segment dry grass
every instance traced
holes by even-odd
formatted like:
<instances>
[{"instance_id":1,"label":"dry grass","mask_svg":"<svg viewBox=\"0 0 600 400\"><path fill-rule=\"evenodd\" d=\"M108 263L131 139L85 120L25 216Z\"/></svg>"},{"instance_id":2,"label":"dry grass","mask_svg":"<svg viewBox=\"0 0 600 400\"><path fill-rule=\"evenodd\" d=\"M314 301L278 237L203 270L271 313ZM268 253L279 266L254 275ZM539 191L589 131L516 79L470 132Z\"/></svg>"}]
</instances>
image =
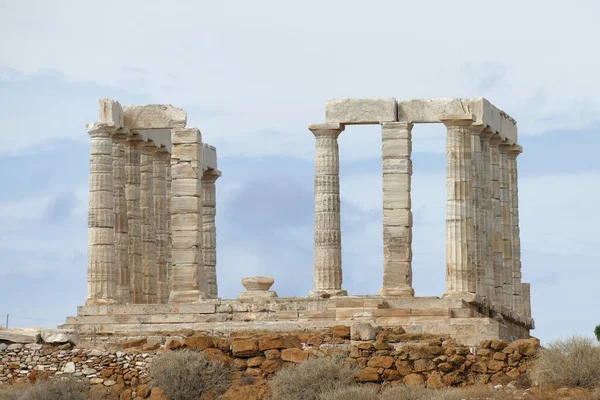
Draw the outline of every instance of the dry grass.
<instances>
[{"instance_id":1,"label":"dry grass","mask_svg":"<svg viewBox=\"0 0 600 400\"><path fill-rule=\"evenodd\" d=\"M37 382L35 385L19 386L5 385L0 387L0 400L85 400L89 391L89 385L72 377L67 379L56 379Z\"/></svg>"},{"instance_id":2,"label":"dry grass","mask_svg":"<svg viewBox=\"0 0 600 400\"><path fill-rule=\"evenodd\" d=\"M528 371L533 384L537 383L541 387L556 388L569 387L573 388L578 387L590 389L600 388L600 347L591 338L576 336L562 340L557 340L549 344L547 348L541 349Z\"/></svg>"},{"instance_id":3,"label":"dry grass","mask_svg":"<svg viewBox=\"0 0 600 400\"><path fill-rule=\"evenodd\" d=\"M353 385L343 388L339 388L322 394L319 398L319 400L380 400L380 396L376 390L370 387L364 386Z\"/></svg>"},{"instance_id":4,"label":"dry grass","mask_svg":"<svg viewBox=\"0 0 600 400\"><path fill-rule=\"evenodd\" d=\"M306 361L296 366L285 368L277 373L271 381L270 385L272 389L273 399L282 400L320 400L324 394L333 391L346 388L351 385L354 385L354 376L356 369L347 364L341 358L323 357L321 358L310 358Z\"/></svg>"},{"instance_id":5,"label":"dry grass","mask_svg":"<svg viewBox=\"0 0 600 400\"><path fill-rule=\"evenodd\" d=\"M228 389L231 384L233 368L225 363L208 361L202 353L186 350L181 350L162 354L156 357L151 364L148 371L152 385L163 389L170 400L193 400L204 394L220 395Z\"/></svg>"}]
</instances>

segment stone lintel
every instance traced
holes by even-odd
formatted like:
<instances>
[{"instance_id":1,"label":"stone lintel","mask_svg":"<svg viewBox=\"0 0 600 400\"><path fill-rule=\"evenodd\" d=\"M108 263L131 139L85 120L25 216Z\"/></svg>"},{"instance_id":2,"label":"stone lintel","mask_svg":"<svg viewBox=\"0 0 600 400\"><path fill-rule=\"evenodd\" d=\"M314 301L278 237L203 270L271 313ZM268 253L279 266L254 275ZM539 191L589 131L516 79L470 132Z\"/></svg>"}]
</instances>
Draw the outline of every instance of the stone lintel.
<instances>
[{"instance_id":1,"label":"stone lintel","mask_svg":"<svg viewBox=\"0 0 600 400\"><path fill-rule=\"evenodd\" d=\"M345 124L378 124L384 122L393 122L398 121L397 114L397 103L395 98L360 98L356 99L347 98L343 99L336 99L327 101L326 106L326 122L337 122Z\"/></svg>"},{"instance_id":2,"label":"stone lintel","mask_svg":"<svg viewBox=\"0 0 600 400\"><path fill-rule=\"evenodd\" d=\"M330 123L332 122L330 122L326 123L314 124L309 125L308 129L313 132L315 131L319 131L323 130L327 131L332 130L343 131L345 128L344 124L336 122Z\"/></svg>"},{"instance_id":3,"label":"stone lintel","mask_svg":"<svg viewBox=\"0 0 600 400\"><path fill-rule=\"evenodd\" d=\"M217 156L216 149L215 147L208 144L203 144L203 161L204 169L208 169L217 170Z\"/></svg>"},{"instance_id":4,"label":"stone lintel","mask_svg":"<svg viewBox=\"0 0 600 400\"><path fill-rule=\"evenodd\" d=\"M103 98L105 99L100 99L100 122L107 123L111 123L115 125L118 129L124 127L124 120L123 109L121 105L118 101L111 99Z\"/></svg>"},{"instance_id":5,"label":"stone lintel","mask_svg":"<svg viewBox=\"0 0 600 400\"><path fill-rule=\"evenodd\" d=\"M131 129L143 130L154 129L161 129L184 128L187 122L187 114L183 109L177 108L171 105L159 104L150 104L152 105L126 106L123 107L124 125Z\"/></svg>"},{"instance_id":6,"label":"stone lintel","mask_svg":"<svg viewBox=\"0 0 600 400\"><path fill-rule=\"evenodd\" d=\"M516 144L518 140L516 121L507 114L490 103L487 99L481 97L472 99L460 98L413 99L409 100L398 101L398 121L402 121L416 123L437 123L441 122L439 116L443 114L470 113L474 114L476 118L473 125L484 125L490 128L493 133L497 133L501 135L503 139L507 139Z\"/></svg>"}]
</instances>

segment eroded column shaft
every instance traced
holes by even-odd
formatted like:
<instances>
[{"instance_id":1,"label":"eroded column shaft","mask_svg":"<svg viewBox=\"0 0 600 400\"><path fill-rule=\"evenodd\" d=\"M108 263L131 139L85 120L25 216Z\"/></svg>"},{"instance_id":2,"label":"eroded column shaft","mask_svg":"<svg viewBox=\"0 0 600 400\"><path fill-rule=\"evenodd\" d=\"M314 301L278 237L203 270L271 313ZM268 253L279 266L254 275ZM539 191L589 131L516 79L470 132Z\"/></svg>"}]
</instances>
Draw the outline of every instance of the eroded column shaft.
<instances>
[{"instance_id":1,"label":"eroded column shaft","mask_svg":"<svg viewBox=\"0 0 600 400\"><path fill-rule=\"evenodd\" d=\"M172 228L171 203L172 199L171 186L171 159L170 154L167 161L166 170L166 191L167 195L166 199L167 203L167 240L166 257L167 279L167 287L164 296L163 303L168 303L171 291L172 271Z\"/></svg>"},{"instance_id":2,"label":"eroded column shaft","mask_svg":"<svg viewBox=\"0 0 600 400\"><path fill-rule=\"evenodd\" d=\"M141 160L140 167L141 176L140 187L141 194L140 207L142 219L142 293L143 303L148 304L156 303L157 287L157 256L155 219L154 196L154 183L153 179L154 171L154 158L156 150L156 146L151 142L142 144Z\"/></svg>"},{"instance_id":3,"label":"eroded column shaft","mask_svg":"<svg viewBox=\"0 0 600 400\"><path fill-rule=\"evenodd\" d=\"M90 146L90 170L88 234L88 262L87 279L88 289L86 305L98 305L113 304L117 302L115 263L115 225L113 171L112 149L113 144L109 128L102 124L97 123L86 126L91 139Z\"/></svg>"},{"instance_id":4,"label":"eroded column shaft","mask_svg":"<svg viewBox=\"0 0 600 400\"><path fill-rule=\"evenodd\" d=\"M471 301L475 299L476 285L476 272L473 257L475 250L475 211L473 205L473 172L471 126L474 120L472 115L468 114L444 115L439 118L447 127L447 171L446 175L447 191L446 249L446 296L457 295Z\"/></svg>"},{"instance_id":5,"label":"eroded column shaft","mask_svg":"<svg viewBox=\"0 0 600 400\"><path fill-rule=\"evenodd\" d=\"M500 174L501 176L499 144L502 140L499 135L493 135L490 140L490 161L492 188L492 208L493 216L492 239L494 282L494 289L497 309L504 305L503 284L503 241L502 230L501 195Z\"/></svg>"},{"instance_id":6,"label":"eroded column shaft","mask_svg":"<svg viewBox=\"0 0 600 400\"><path fill-rule=\"evenodd\" d=\"M513 310L513 257L512 242L513 230L511 208L511 196L510 181L508 152L509 146L502 143L500 145L500 187L501 219L502 241L502 255L503 265L502 269L503 285L503 305L509 310Z\"/></svg>"},{"instance_id":7,"label":"eroded column shaft","mask_svg":"<svg viewBox=\"0 0 600 400\"><path fill-rule=\"evenodd\" d=\"M165 303L168 298L167 264L168 226L167 222L168 218L167 201L167 186L166 182L167 174L167 162L170 162L170 154L164 149L160 149L155 152L153 181L154 185L154 204L155 216L156 238L157 276L156 303Z\"/></svg>"},{"instance_id":8,"label":"eroded column shaft","mask_svg":"<svg viewBox=\"0 0 600 400\"><path fill-rule=\"evenodd\" d=\"M178 128L172 130L171 183L172 269L170 302L181 303L197 302L206 295L206 281L204 274L202 251L202 192L201 177L203 172L202 159L202 141L200 131L195 128Z\"/></svg>"},{"instance_id":9,"label":"eroded column shaft","mask_svg":"<svg viewBox=\"0 0 600 400\"><path fill-rule=\"evenodd\" d=\"M142 141L139 135L135 134L127 139L125 146L125 168L126 182L125 189L127 213L129 241L128 249L129 271L130 303L135 304L143 303L142 292L142 241L141 236L142 226L141 221L140 200L141 196L140 187L140 171L141 145Z\"/></svg>"},{"instance_id":10,"label":"eroded column shaft","mask_svg":"<svg viewBox=\"0 0 600 400\"><path fill-rule=\"evenodd\" d=\"M517 157L522 151L522 147L518 145L512 145L508 152L509 166L510 206L511 210L512 234L512 257L513 267L512 271L513 293L513 310L519 314L523 314L522 284L521 261L520 229L519 222L518 178Z\"/></svg>"},{"instance_id":11,"label":"eroded column shaft","mask_svg":"<svg viewBox=\"0 0 600 400\"><path fill-rule=\"evenodd\" d=\"M126 182L125 161L125 143L126 135L123 133L115 133L113 136L113 193L115 205L114 211L115 213L115 251L116 263L115 267L116 279L117 297L120 303L126 304L130 303L129 254L129 239L128 228L127 205L125 191Z\"/></svg>"},{"instance_id":12,"label":"eroded column shaft","mask_svg":"<svg viewBox=\"0 0 600 400\"><path fill-rule=\"evenodd\" d=\"M202 177L202 198L203 248L203 255L204 267L207 284L207 293L209 297L216 298L218 295L218 291L216 267L217 258L216 249L216 226L215 222L216 212L216 189L215 182L221 175L219 171L210 169L205 171Z\"/></svg>"},{"instance_id":13,"label":"eroded column shaft","mask_svg":"<svg viewBox=\"0 0 600 400\"><path fill-rule=\"evenodd\" d=\"M343 295L346 293L342 289L342 266L341 243L340 212L339 159L339 152L337 138L344 128L342 124L319 124L308 127L316 137L315 204L314 259L314 289L308 296L337 295Z\"/></svg>"},{"instance_id":14,"label":"eroded column shaft","mask_svg":"<svg viewBox=\"0 0 600 400\"><path fill-rule=\"evenodd\" d=\"M386 296L413 296L412 279L412 236L411 187L412 164L411 160L412 142L412 123L388 122L382 124L382 166L383 188L383 245L384 251L383 284L379 294Z\"/></svg>"},{"instance_id":15,"label":"eroded column shaft","mask_svg":"<svg viewBox=\"0 0 600 400\"><path fill-rule=\"evenodd\" d=\"M480 133L481 159L481 169L480 173L482 188L481 210L482 214L482 248L484 284L486 294L487 304L493 307L496 303L494 269L493 234L494 226L494 205L492 199L492 182L490 158L490 143L491 133L487 131Z\"/></svg>"}]
</instances>

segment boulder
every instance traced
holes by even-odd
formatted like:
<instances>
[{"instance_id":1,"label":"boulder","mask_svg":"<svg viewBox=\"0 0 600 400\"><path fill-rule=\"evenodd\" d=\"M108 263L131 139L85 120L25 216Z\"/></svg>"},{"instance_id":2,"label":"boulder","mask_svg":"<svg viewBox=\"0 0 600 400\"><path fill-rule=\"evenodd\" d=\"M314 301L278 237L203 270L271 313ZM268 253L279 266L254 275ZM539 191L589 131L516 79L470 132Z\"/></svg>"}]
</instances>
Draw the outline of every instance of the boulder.
<instances>
[{"instance_id":1,"label":"boulder","mask_svg":"<svg viewBox=\"0 0 600 400\"><path fill-rule=\"evenodd\" d=\"M334 337L345 338L350 338L351 334L350 327L342 325L337 325L330 327L328 333L331 333Z\"/></svg>"},{"instance_id":2,"label":"boulder","mask_svg":"<svg viewBox=\"0 0 600 400\"><path fill-rule=\"evenodd\" d=\"M136 347L140 347L146 344L148 339L144 338L137 338L139 339L134 339L122 341L120 346L124 349Z\"/></svg>"},{"instance_id":3,"label":"boulder","mask_svg":"<svg viewBox=\"0 0 600 400\"><path fill-rule=\"evenodd\" d=\"M309 355L308 353L300 349L294 348L289 349L285 349L281 351L281 360L296 363L301 363L307 360Z\"/></svg>"},{"instance_id":4,"label":"boulder","mask_svg":"<svg viewBox=\"0 0 600 400\"><path fill-rule=\"evenodd\" d=\"M355 373L355 381L360 382L377 382L381 380L381 379L378 372L378 368L368 367L367 367Z\"/></svg>"},{"instance_id":5,"label":"boulder","mask_svg":"<svg viewBox=\"0 0 600 400\"><path fill-rule=\"evenodd\" d=\"M44 342L47 343L55 344L70 343L75 345L79 343L79 333L73 330L59 329L41 329L41 337Z\"/></svg>"},{"instance_id":6,"label":"boulder","mask_svg":"<svg viewBox=\"0 0 600 400\"><path fill-rule=\"evenodd\" d=\"M507 348L517 350L521 355L526 356L530 356L534 355L540 346L540 341L536 338L531 338L529 339L521 339L516 341L509 344Z\"/></svg>"},{"instance_id":7,"label":"boulder","mask_svg":"<svg viewBox=\"0 0 600 400\"><path fill-rule=\"evenodd\" d=\"M420 387L424 386L425 381L421 375L413 373L408 375L404 377L403 381L407 386L414 387Z\"/></svg>"},{"instance_id":8,"label":"boulder","mask_svg":"<svg viewBox=\"0 0 600 400\"><path fill-rule=\"evenodd\" d=\"M433 371L429 376L429 377L426 382L426 386L429 388L439 389L443 387L444 386L442 378L442 375L437 371Z\"/></svg>"},{"instance_id":9,"label":"boulder","mask_svg":"<svg viewBox=\"0 0 600 400\"><path fill-rule=\"evenodd\" d=\"M12 328L10 329L6 329L0 330L0 341L3 341L13 343L20 343L24 344L29 343L36 343L40 341L40 329L32 328Z\"/></svg>"},{"instance_id":10,"label":"boulder","mask_svg":"<svg viewBox=\"0 0 600 400\"><path fill-rule=\"evenodd\" d=\"M212 338L205 335L199 334L189 337L184 338L184 345L194 350L204 350L208 348L214 348L215 346Z\"/></svg>"},{"instance_id":11,"label":"boulder","mask_svg":"<svg viewBox=\"0 0 600 400\"><path fill-rule=\"evenodd\" d=\"M394 362L394 358L390 356L374 356L367 363L368 367L379 368L379 367L388 369L392 366Z\"/></svg>"},{"instance_id":12,"label":"boulder","mask_svg":"<svg viewBox=\"0 0 600 400\"><path fill-rule=\"evenodd\" d=\"M353 323L350 330L351 334L351 340L363 340L365 341L370 340L375 340L376 336L376 330L371 324L367 323Z\"/></svg>"},{"instance_id":13,"label":"boulder","mask_svg":"<svg viewBox=\"0 0 600 400\"><path fill-rule=\"evenodd\" d=\"M233 356L238 357L251 357L256 356L261 354L261 351L259 350L258 341L255 339L243 339L235 341L231 345L231 349Z\"/></svg>"}]
</instances>

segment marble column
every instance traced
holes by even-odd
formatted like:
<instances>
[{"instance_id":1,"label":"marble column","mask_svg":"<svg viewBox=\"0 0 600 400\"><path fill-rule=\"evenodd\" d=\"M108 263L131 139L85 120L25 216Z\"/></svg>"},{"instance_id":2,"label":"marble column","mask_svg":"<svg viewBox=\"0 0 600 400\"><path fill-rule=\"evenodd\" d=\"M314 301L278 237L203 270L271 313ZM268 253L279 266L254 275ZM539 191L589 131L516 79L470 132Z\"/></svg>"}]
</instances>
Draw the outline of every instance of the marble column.
<instances>
[{"instance_id":1,"label":"marble column","mask_svg":"<svg viewBox=\"0 0 600 400\"><path fill-rule=\"evenodd\" d=\"M88 234L88 262L87 279L88 289L86 305L104 305L117 303L115 260L115 227L113 171L112 149L113 143L111 136L115 129L110 125L99 123L87 124L86 129L91 138L90 149L90 170Z\"/></svg>"},{"instance_id":2,"label":"marble column","mask_svg":"<svg viewBox=\"0 0 600 400\"><path fill-rule=\"evenodd\" d=\"M125 168L126 182L125 189L128 224L129 244L128 248L129 268L130 304L136 304L143 303L142 292L142 242L141 233L142 229L140 203L141 192L140 191L140 170L141 148L142 140L140 134L134 134L129 136L125 145Z\"/></svg>"},{"instance_id":3,"label":"marble column","mask_svg":"<svg viewBox=\"0 0 600 400\"><path fill-rule=\"evenodd\" d=\"M454 115L441 115L440 120L447 126L447 169L446 173L447 195L446 246L446 291L443 297L459 297L471 302L475 301L476 283L476 272L473 257L475 250L475 210L473 206L473 170L471 128L475 116L469 114L456 114Z\"/></svg>"},{"instance_id":4,"label":"marble column","mask_svg":"<svg viewBox=\"0 0 600 400\"><path fill-rule=\"evenodd\" d=\"M532 318L531 305L530 283L522 283L522 314L527 318Z\"/></svg>"},{"instance_id":5,"label":"marble column","mask_svg":"<svg viewBox=\"0 0 600 400\"><path fill-rule=\"evenodd\" d=\"M116 279L117 297L120 303L125 304L130 303L129 250L129 239L128 228L127 205L125 191L126 182L125 161L125 144L128 133L121 131L117 131L113 136L113 193L115 205L115 251L116 263L115 267Z\"/></svg>"},{"instance_id":6,"label":"marble column","mask_svg":"<svg viewBox=\"0 0 600 400\"><path fill-rule=\"evenodd\" d=\"M503 265L502 269L503 285L503 305L509 310L513 310L513 270L512 247L512 226L511 203L510 185L509 162L508 152L511 145L506 142L502 142L499 147L500 157L500 193L501 215L502 245L502 253Z\"/></svg>"},{"instance_id":7,"label":"marble column","mask_svg":"<svg viewBox=\"0 0 600 400\"><path fill-rule=\"evenodd\" d=\"M485 304L487 303L486 297L485 276L484 251L484 238L483 196L481 139L480 135L486 126L477 125L471 127L472 170L472 205L474 213L473 226L474 230L473 241L474 250L472 254L472 261L476 274L476 293L479 299Z\"/></svg>"},{"instance_id":8,"label":"marble column","mask_svg":"<svg viewBox=\"0 0 600 400\"><path fill-rule=\"evenodd\" d=\"M172 269L172 231L171 208L171 197L172 199L171 190L171 156L169 155L166 168L166 188L167 196L166 200L167 206L167 246L166 250L167 270L167 286L165 296L163 303L168 303L171 291Z\"/></svg>"},{"instance_id":9,"label":"marble column","mask_svg":"<svg viewBox=\"0 0 600 400\"><path fill-rule=\"evenodd\" d=\"M214 298L218 297L218 290L216 268L216 227L215 223L216 209L216 191L215 182L221 176L221 172L217 170L209 169L204 172L202 179L202 212L203 234L203 239L202 243L204 267L207 284L207 293L209 297Z\"/></svg>"},{"instance_id":10,"label":"marble column","mask_svg":"<svg viewBox=\"0 0 600 400\"><path fill-rule=\"evenodd\" d=\"M512 227L512 254L513 268L512 272L513 292L513 310L519 314L523 314L522 284L521 261L520 229L519 225L518 192L518 179L517 158L522 152L522 147L518 145L513 145L508 149L509 167L510 205L511 209Z\"/></svg>"},{"instance_id":11,"label":"marble column","mask_svg":"<svg viewBox=\"0 0 600 400\"><path fill-rule=\"evenodd\" d=\"M482 255L483 259L485 296L487 305L493 309L496 302L494 272L493 249L494 209L492 198L492 183L490 157L490 141L492 134L488 127L479 134L481 153L481 169L480 174L482 189L481 209L482 217Z\"/></svg>"},{"instance_id":12,"label":"marble column","mask_svg":"<svg viewBox=\"0 0 600 400\"><path fill-rule=\"evenodd\" d=\"M202 140L200 132L197 128L177 128L172 130L171 181L172 264L171 292L169 302L174 303L193 303L207 297L206 281L204 277L202 250L202 192L201 177L203 172L202 159Z\"/></svg>"},{"instance_id":13,"label":"marble column","mask_svg":"<svg viewBox=\"0 0 600 400\"><path fill-rule=\"evenodd\" d=\"M341 243L340 210L339 161L339 151L337 139L339 135L344 129L344 125L337 123L309 125L309 129L316 137L315 182L315 219L314 242L314 289L308 293L310 297L324 297L346 295L346 291L342 289L342 264Z\"/></svg>"},{"instance_id":14,"label":"marble column","mask_svg":"<svg viewBox=\"0 0 600 400\"><path fill-rule=\"evenodd\" d=\"M501 202L501 193L500 174L501 176L499 144L503 141L499 134L494 134L490 139L490 174L492 186L491 188L493 221L493 226L491 231L492 235L492 239L494 282L496 305L497 310L501 310L501 306L504 306L503 285L503 246L502 225Z\"/></svg>"},{"instance_id":15,"label":"marble column","mask_svg":"<svg viewBox=\"0 0 600 400\"><path fill-rule=\"evenodd\" d=\"M412 164L411 160L412 142L411 132L413 124L404 122L387 122L382 124L382 167L383 189L383 247L384 251L383 284L379 295L386 296L414 296L414 290L412 286L412 237L411 186Z\"/></svg>"},{"instance_id":16,"label":"marble column","mask_svg":"<svg viewBox=\"0 0 600 400\"><path fill-rule=\"evenodd\" d=\"M167 186L166 182L167 174L167 162L170 162L170 153L164 148L156 150L154 161L153 179L154 187L154 206L155 214L156 246L157 268L156 303L165 303L168 298L167 267L167 259L168 227L167 222L168 218L167 201Z\"/></svg>"},{"instance_id":17,"label":"marble column","mask_svg":"<svg viewBox=\"0 0 600 400\"><path fill-rule=\"evenodd\" d=\"M148 304L152 304L156 303L157 288L157 275L158 275L155 219L154 196L154 183L153 179L154 171L154 160L157 149L153 141L142 143L141 148L140 177L140 192L141 190L140 204L142 228L141 230L142 244L142 293L143 303Z\"/></svg>"}]
</instances>

